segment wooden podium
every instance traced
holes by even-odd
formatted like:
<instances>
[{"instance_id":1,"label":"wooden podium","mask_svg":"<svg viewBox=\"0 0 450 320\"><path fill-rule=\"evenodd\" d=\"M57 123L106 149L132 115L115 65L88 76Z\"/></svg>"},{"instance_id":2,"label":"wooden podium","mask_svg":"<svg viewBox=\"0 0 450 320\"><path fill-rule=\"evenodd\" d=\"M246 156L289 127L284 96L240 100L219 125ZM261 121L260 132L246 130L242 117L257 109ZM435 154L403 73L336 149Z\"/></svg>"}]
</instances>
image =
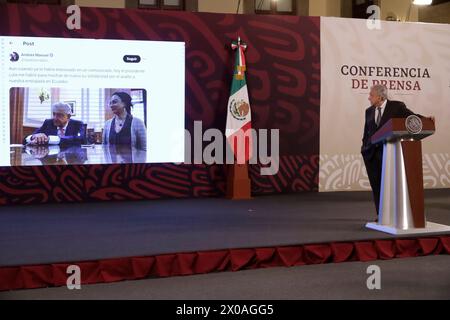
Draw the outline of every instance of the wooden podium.
<instances>
[{"instance_id":1,"label":"wooden podium","mask_svg":"<svg viewBox=\"0 0 450 320\"><path fill-rule=\"evenodd\" d=\"M425 215L421 140L435 133L435 125L433 120L412 115L407 118L394 118L390 120L373 135L371 139L372 144L383 143L382 177L381 184L378 223L368 223L365 227L393 234L411 234L435 232L449 231L450 227L429 222L427 223Z\"/></svg>"}]
</instances>

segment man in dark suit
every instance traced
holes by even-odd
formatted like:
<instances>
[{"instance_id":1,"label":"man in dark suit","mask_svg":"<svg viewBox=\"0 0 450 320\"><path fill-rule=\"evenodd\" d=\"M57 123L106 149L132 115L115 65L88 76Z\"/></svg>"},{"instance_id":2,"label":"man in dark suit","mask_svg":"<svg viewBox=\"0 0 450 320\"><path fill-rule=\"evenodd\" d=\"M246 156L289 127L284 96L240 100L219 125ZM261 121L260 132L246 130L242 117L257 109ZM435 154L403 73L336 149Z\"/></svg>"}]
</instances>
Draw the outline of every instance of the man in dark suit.
<instances>
[{"instance_id":1,"label":"man in dark suit","mask_svg":"<svg viewBox=\"0 0 450 320\"><path fill-rule=\"evenodd\" d=\"M386 86L382 85L374 85L371 89L368 99L372 105L365 110L365 123L361 151L373 193L377 214L379 213L379 209L382 169L383 144L371 144L371 136L388 121L392 118L405 118L411 115L423 116L416 114L407 108L403 102L387 100L388 92ZM434 121L434 117L430 118Z\"/></svg>"},{"instance_id":2,"label":"man in dark suit","mask_svg":"<svg viewBox=\"0 0 450 320\"><path fill-rule=\"evenodd\" d=\"M52 106L53 119L46 119L41 127L35 131L31 137L30 144L44 145L49 143L49 136L57 136L61 139L59 144L64 145L82 144L85 140L85 129L84 125L81 121L70 119L71 115L71 109L69 105L64 103L58 102Z\"/></svg>"}]
</instances>

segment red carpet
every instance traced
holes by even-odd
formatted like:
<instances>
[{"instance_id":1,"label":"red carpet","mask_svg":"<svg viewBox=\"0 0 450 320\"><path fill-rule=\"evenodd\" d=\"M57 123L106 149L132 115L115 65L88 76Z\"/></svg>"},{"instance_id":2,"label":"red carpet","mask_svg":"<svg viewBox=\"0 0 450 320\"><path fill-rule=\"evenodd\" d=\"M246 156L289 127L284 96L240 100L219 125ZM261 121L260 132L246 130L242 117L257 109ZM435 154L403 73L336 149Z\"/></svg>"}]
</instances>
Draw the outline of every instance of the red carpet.
<instances>
[{"instance_id":1,"label":"red carpet","mask_svg":"<svg viewBox=\"0 0 450 320\"><path fill-rule=\"evenodd\" d=\"M190 275L224 271L236 271L240 270L283 266L288 267L293 266L351 261L365 261L444 254L450 254L450 236L437 236L424 238L338 242L323 244L313 244L293 246L244 249L235 249L158 255L145 257L134 257L78 262L9 267L0 267L0 291L30 288L38 288L58 286L65 286L67 277L66 270L68 265L75 264L81 268L82 284L105 283L126 280L132 280L155 277L162 277Z\"/></svg>"}]
</instances>

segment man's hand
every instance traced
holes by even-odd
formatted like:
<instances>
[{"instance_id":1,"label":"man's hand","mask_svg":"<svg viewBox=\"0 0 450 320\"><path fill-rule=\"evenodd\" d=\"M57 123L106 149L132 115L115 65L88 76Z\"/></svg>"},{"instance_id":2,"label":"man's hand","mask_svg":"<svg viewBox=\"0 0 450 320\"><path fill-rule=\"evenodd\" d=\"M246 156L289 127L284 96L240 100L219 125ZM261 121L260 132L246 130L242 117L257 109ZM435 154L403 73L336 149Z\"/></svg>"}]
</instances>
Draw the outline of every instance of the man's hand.
<instances>
[{"instance_id":1,"label":"man's hand","mask_svg":"<svg viewBox=\"0 0 450 320\"><path fill-rule=\"evenodd\" d=\"M431 117L427 117L432 121L433 121L434 124L435 122L435 117L433 116L429 116Z\"/></svg>"},{"instance_id":2,"label":"man's hand","mask_svg":"<svg viewBox=\"0 0 450 320\"><path fill-rule=\"evenodd\" d=\"M46 134L42 133L40 133L32 135L31 140L31 144L35 144L40 145L47 144L49 140L48 136Z\"/></svg>"}]
</instances>

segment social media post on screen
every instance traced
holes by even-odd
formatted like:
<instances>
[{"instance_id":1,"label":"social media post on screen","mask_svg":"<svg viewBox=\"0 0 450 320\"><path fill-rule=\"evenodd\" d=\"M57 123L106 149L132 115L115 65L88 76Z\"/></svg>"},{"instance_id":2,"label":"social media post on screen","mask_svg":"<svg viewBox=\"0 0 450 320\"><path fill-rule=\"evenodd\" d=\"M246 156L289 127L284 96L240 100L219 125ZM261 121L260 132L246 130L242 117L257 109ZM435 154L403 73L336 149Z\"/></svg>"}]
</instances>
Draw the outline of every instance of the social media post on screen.
<instances>
[{"instance_id":1,"label":"social media post on screen","mask_svg":"<svg viewBox=\"0 0 450 320\"><path fill-rule=\"evenodd\" d=\"M0 37L2 59L0 89L1 110L0 115L0 165L7 166L131 163L147 163L184 162L184 146L173 141L184 141L185 113L185 46L183 42L46 38L30 37Z\"/></svg>"}]
</instances>

